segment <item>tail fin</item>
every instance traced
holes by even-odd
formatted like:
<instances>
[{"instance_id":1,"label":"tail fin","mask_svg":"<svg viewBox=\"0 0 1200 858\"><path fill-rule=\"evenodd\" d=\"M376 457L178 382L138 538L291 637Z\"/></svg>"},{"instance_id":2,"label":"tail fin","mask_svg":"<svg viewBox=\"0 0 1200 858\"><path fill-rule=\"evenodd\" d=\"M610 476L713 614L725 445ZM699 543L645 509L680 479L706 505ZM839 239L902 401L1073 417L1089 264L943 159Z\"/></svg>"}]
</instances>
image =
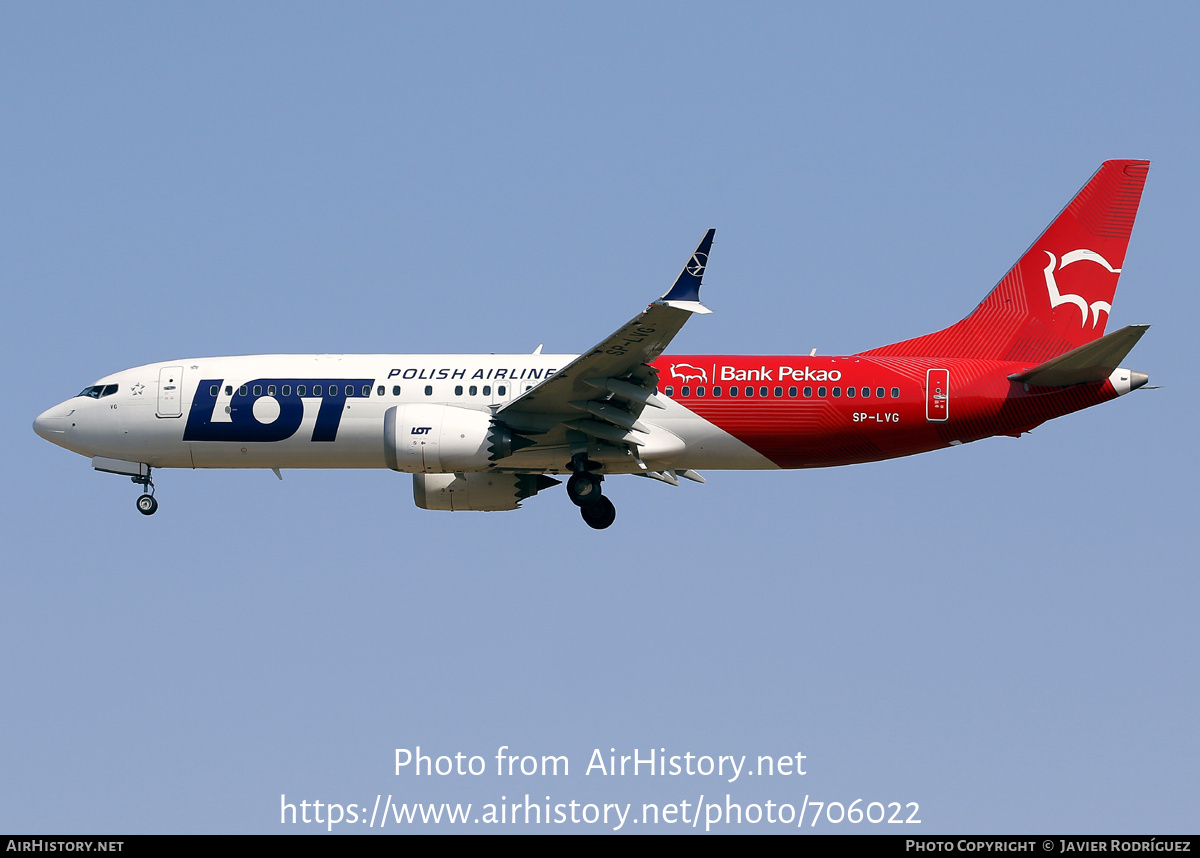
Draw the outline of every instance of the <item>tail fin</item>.
<instances>
[{"instance_id":1,"label":"tail fin","mask_svg":"<svg viewBox=\"0 0 1200 858\"><path fill-rule=\"evenodd\" d=\"M979 306L961 322L935 333L863 352L869 356L962 357L1040 363L1103 336L1150 162L1146 161L1113 160L1105 162Z\"/></svg>"}]
</instances>

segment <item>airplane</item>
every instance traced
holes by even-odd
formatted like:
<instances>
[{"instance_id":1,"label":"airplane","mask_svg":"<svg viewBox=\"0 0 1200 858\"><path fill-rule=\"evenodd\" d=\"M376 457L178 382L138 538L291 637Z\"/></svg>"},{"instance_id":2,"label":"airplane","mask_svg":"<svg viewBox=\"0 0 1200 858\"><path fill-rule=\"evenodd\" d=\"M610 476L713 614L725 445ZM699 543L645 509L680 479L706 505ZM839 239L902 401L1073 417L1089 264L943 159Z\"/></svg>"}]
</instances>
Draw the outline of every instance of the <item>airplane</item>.
<instances>
[{"instance_id":1,"label":"airplane","mask_svg":"<svg viewBox=\"0 0 1200 858\"><path fill-rule=\"evenodd\" d=\"M280 474L284 468L386 468L412 474L415 504L427 510L508 511L566 478L566 493L590 528L605 529L615 522L615 506L601 488L607 476L632 474L678 486L681 479L704 483L700 469L785 469L836 466L888 459L958 445L997 435L1019 436L1048 420L1119 397L1147 384L1148 375L1118 366L1149 326L1132 325L1104 334L1149 165L1147 160L1107 160L979 305L965 319L936 332L847 356L667 355L667 346L691 316L710 313L698 296L716 230L709 228L667 293L583 355L474 355L274 355L192 358L150 364L108 375L37 417L33 428L41 438L90 458L94 470L128 476L143 489L136 508L147 516L157 511L152 471L163 468L261 468Z\"/></svg>"}]
</instances>

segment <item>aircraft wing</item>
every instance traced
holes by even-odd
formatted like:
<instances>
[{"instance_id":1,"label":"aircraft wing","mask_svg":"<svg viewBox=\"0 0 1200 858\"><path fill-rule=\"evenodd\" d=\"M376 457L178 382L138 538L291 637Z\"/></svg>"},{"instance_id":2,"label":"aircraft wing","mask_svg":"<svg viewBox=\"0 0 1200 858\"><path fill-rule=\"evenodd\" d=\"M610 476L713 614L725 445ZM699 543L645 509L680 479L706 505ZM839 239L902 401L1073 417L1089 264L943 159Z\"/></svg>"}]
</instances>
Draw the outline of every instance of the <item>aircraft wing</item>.
<instances>
[{"instance_id":1,"label":"aircraft wing","mask_svg":"<svg viewBox=\"0 0 1200 858\"><path fill-rule=\"evenodd\" d=\"M666 407L656 396L657 372L648 365L660 355L692 314L712 312L700 303L698 294L715 232L709 228L669 291L659 300L555 374L495 412L494 419L513 434L510 455L530 446L567 446L578 452L585 451L588 443L603 443L630 448L634 455L645 428L638 419L644 409Z\"/></svg>"}]
</instances>

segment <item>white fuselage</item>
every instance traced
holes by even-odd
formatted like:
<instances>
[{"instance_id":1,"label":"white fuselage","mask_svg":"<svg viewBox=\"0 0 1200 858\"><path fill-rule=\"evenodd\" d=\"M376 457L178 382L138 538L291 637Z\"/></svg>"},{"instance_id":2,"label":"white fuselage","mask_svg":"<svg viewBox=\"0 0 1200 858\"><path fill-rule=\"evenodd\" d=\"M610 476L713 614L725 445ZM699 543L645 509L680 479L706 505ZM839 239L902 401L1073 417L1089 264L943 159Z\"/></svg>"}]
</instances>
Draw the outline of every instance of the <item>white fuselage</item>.
<instances>
[{"instance_id":1,"label":"white fuselage","mask_svg":"<svg viewBox=\"0 0 1200 858\"><path fill-rule=\"evenodd\" d=\"M46 439L82 455L143 463L155 468L387 468L383 425L389 407L417 403L449 405L486 413L513 400L573 361L572 355L263 355L190 359L150 364L103 377L89 391L116 385L116 391L74 397L46 411L35 420L35 430ZM651 467L756 469L777 467L765 457L676 402L667 399L667 407L644 415L654 429L644 462ZM533 458L516 456L508 469L553 473L564 469L570 456L550 449ZM636 472L636 463L611 463L608 472Z\"/></svg>"}]
</instances>

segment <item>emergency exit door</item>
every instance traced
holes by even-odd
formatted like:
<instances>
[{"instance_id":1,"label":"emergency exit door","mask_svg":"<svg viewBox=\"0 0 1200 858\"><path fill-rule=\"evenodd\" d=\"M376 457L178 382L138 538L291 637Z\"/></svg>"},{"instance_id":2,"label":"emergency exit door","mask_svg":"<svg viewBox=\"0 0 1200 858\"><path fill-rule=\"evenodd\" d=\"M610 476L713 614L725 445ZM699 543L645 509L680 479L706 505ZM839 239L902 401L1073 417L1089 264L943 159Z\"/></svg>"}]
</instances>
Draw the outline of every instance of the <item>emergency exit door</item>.
<instances>
[{"instance_id":1,"label":"emergency exit door","mask_svg":"<svg viewBox=\"0 0 1200 858\"><path fill-rule=\"evenodd\" d=\"M948 412L949 390L948 386L949 374L947 369L929 369L927 373L926 394L926 416L928 422L944 422L948 420Z\"/></svg>"},{"instance_id":2,"label":"emergency exit door","mask_svg":"<svg viewBox=\"0 0 1200 858\"><path fill-rule=\"evenodd\" d=\"M181 393L183 366L161 368L159 376L158 393L156 414L160 417L178 417L182 415Z\"/></svg>"}]
</instances>

